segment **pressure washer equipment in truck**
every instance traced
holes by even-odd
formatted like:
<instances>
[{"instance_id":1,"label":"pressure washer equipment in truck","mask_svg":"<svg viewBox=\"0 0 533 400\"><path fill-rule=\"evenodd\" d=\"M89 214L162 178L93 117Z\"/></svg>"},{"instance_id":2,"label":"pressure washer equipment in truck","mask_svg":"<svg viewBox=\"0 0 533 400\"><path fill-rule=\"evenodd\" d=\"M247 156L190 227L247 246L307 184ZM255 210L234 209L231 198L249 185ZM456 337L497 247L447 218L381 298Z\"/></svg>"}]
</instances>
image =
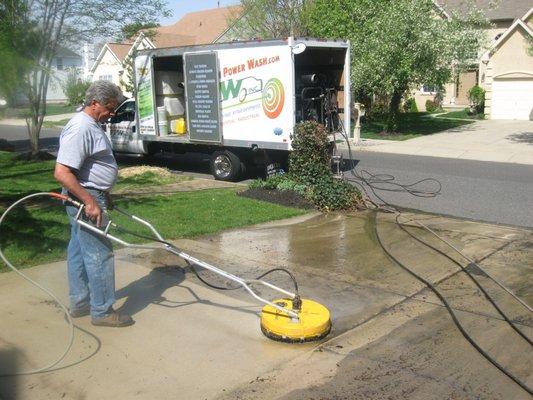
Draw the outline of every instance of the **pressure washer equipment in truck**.
<instances>
[{"instance_id":1,"label":"pressure washer equipment in truck","mask_svg":"<svg viewBox=\"0 0 533 400\"><path fill-rule=\"evenodd\" d=\"M239 285L258 301L264 304L261 313L260 321L263 334L271 339L290 343L316 341L326 337L331 329L330 313L326 307L312 300L300 298L296 281L290 272L283 270L291 276L295 285L295 293L288 291L261 279L265 275L278 269L271 270L255 279L244 279L191 256L164 239L156 229L148 222L117 207L112 209L134 221L147 227L153 233L153 237L140 236L154 241L158 244L135 244L127 242L115 236L110 233L111 228L135 235L135 233L124 230L110 219L104 227L98 228L83 219L84 204L62 194L52 193L36 193L25 197L12 204L0 217L0 226L8 214L17 206L30 198L41 197L50 197L73 205L79 209L76 216L76 221L85 228L92 231L126 247L141 249L163 249L185 260L191 265L196 265L213 272ZM11 264L0 249L0 256L7 266L24 278L51 296L60 306L66 314L71 328L70 342L66 350L60 358L50 365L27 373L41 372L52 367L61 361L69 351L73 341L73 325L67 309L53 293L33 281ZM251 285L257 284L281 293L281 298L270 301L260 297Z\"/></svg>"}]
</instances>

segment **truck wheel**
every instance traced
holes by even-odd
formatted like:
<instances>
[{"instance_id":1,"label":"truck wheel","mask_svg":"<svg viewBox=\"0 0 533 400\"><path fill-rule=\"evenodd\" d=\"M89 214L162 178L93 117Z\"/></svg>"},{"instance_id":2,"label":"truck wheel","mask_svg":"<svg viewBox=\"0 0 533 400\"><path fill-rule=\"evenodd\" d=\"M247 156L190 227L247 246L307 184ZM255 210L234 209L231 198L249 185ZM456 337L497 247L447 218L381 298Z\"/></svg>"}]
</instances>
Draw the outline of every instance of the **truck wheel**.
<instances>
[{"instance_id":1,"label":"truck wheel","mask_svg":"<svg viewBox=\"0 0 533 400\"><path fill-rule=\"evenodd\" d=\"M241 161L237 155L227 150L222 151L216 151L212 154L211 159L211 171L216 180L229 181L234 181L240 176L244 169Z\"/></svg>"}]
</instances>

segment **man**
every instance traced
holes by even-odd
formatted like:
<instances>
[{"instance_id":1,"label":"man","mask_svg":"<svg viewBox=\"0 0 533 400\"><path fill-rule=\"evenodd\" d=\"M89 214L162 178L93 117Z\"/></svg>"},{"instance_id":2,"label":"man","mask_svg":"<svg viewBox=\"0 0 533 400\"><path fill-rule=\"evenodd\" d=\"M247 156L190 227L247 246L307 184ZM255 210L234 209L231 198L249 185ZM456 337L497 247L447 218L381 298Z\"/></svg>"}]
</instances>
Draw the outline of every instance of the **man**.
<instances>
[{"instance_id":1,"label":"man","mask_svg":"<svg viewBox=\"0 0 533 400\"><path fill-rule=\"evenodd\" d=\"M83 110L75 115L62 130L60 137L60 143L54 175L56 179L63 187L63 192L83 203L85 216L98 227L106 226L104 211L110 206L109 191L115 182L119 170L112 152L111 144L100 124L112 116L123 98L121 90L114 84L108 81L99 80L92 83L87 90ZM71 237L68 247L68 257L67 261L71 316L76 318L91 314L92 325L118 327L131 326L134 322L130 316L117 313L112 307L115 301L114 260L111 242L106 238L80 226L75 219L78 209L67 204L66 209L71 225Z\"/></svg>"}]
</instances>

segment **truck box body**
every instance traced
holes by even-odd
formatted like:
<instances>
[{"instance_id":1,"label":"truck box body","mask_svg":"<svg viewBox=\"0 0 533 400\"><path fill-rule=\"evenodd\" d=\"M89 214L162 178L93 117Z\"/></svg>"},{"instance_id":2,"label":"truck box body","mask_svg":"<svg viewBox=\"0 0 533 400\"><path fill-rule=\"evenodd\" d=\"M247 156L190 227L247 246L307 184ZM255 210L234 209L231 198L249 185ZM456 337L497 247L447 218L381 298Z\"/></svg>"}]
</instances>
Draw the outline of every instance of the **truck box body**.
<instances>
[{"instance_id":1,"label":"truck box body","mask_svg":"<svg viewBox=\"0 0 533 400\"><path fill-rule=\"evenodd\" d=\"M112 141L117 151L146 153L158 149L180 151L180 144L187 151L213 152L217 149L229 149L247 159L246 151L291 151L291 134L296 123L306 120L316 120L322 123L333 133L344 127L346 132L350 132L350 106L349 75L350 56L349 42L299 38L289 38L276 40L237 42L137 51L134 61L136 103L135 122L130 116L128 127L135 123L136 129L129 129L118 117L110 130Z\"/></svg>"}]
</instances>

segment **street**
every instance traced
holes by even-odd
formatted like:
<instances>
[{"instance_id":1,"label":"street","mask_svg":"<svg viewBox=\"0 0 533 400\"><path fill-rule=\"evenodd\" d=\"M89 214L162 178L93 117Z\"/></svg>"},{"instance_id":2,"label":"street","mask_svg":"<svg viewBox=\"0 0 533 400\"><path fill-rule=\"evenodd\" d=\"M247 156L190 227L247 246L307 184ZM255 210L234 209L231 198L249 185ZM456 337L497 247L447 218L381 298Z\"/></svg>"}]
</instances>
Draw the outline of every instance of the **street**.
<instances>
[{"instance_id":1,"label":"street","mask_svg":"<svg viewBox=\"0 0 533 400\"><path fill-rule=\"evenodd\" d=\"M0 139L6 139L15 147L15 151L25 151L29 150L29 143L28 134L26 126L14 125L0 125ZM60 128L42 128L39 141L41 150L46 151L53 152L57 151L58 143L58 137L61 130Z\"/></svg>"},{"instance_id":2,"label":"street","mask_svg":"<svg viewBox=\"0 0 533 400\"><path fill-rule=\"evenodd\" d=\"M379 190L375 192L385 201L399 207L474 220L529 228L533 227L533 214L527 211L531 206L533 195L533 166L520 164L466 160L449 158L394 154L374 152L353 151L355 170L360 174L365 170L373 174L389 174L395 177L395 183L410 184L429 177L438 180L442 186L440 193L434 198L417 197L407 193ZM118 156L118 162L122 165L148 164L167 167L172 170L184 171L198 177L211 179L207 159L201 156L189 154L177 156L158 156L151 160L145 158L132 156ZM25 127L0 125L0 137L9 140L17 150L27 149L29 144ZM52 151L57 150L57 138L61 129L43 129L40 141L43 150ZM435 182L426 182L416 188L430 191L439 188ZM347 170L344 175L348 180L355 177ZM389 185L384 185L385 188L394 188ZM373 200L377 199L368 191ZM246 178L254 178L253 173ZM348 159L348 152L343 155Z\"/></svg>"},{"instance_id":3,"label":"street","mask_svg":"<svg viewBox=\"0 0 533 400\"><path fill-rule=\"evenodd\" d=\"M373 174L389 174L394 177L396 183L409 184L428 178L436 179L442 186L440 193L435 197L427 198L414 196L405 192L375 191L383 200L393 205L405 208L487 222L533 228L533 213L526 211L531 209L533 196L533 166L528 165L419 156L357 151L353 155L356 171L360 174L365 170ZM417 186L418 189L430 191L438 189L436 182L425 182ZM353 175L347 170L345 177L353 179ZM380 185L385 188L398 189L390 185ZM373 200L378 200L369 192Z\"/></svg>"}]
</instances>

